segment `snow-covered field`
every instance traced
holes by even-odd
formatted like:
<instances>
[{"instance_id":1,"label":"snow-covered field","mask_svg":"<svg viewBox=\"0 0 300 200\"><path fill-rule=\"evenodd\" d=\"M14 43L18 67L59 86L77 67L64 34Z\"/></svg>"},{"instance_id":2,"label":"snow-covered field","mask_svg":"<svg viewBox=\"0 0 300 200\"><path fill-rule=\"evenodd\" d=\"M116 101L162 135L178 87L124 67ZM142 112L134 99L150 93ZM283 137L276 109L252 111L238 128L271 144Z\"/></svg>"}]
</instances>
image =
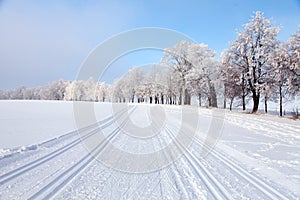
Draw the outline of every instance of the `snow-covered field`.
<instances>
[{"instance_id":1,"label":"snow-covered field","mask_svg":"<svg viewBox=\"0 0 300 200\"><path fill-rule=\"evenodd\" d=\"M99 123L88 124L77 132L78 116L74 118L72 102L36 101L0 101L0 199L168 199L300 199L300 121L262 114L252 115L243 113L192 107L186 107L162 105L131 104L127 106L113 105L116 112L112 112L112 105L108 103L93 103L95 117ZM82 105L92 104L84 101Z\"/></svg>"}]
</instances>

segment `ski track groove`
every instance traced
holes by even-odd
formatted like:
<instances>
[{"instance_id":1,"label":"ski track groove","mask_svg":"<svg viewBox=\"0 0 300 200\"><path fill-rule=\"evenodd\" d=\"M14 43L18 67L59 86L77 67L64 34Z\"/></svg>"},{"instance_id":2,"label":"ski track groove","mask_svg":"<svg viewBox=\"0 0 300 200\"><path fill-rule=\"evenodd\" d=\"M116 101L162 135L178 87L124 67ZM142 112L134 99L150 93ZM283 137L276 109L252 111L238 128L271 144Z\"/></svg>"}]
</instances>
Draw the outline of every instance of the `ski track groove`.
<instances>
[{"instance_id":1,"label":"ski track groove","mask_svg":"<svg viewBox=\"0 0 300 200\"><path fill-rule=\"evenodd\" d=\"M212 174L205 169L205 168L191 152L187 149L185 149L185 151L180 143L175 140L177 139L173 140L178 148L183 152L187 152L183 154L184 156L197 174L201 179L204 183L209 191L215 198L216 199L224 199L224 198L228 199L232 199L232 198L228 191L214 178ZM170 129L166 127L165 131L166 130L172 138L175 138L175 136L171 131ZM213 183L216 187L212 186Z\"/></svg>"},{"instance_id":2,"label":"ski track groove","mask_svg":"<svg viewBox=\"0 0 300 200\"><path fill-rule=\"evenodd\" d=\"M153 186L152 191L153 191L158 187L160 187L161 198L163 195L163 193L161 189L162 189L161 186L162 188L161 177L160 179L161 175L161 172L159 171L155 179L155 180L159 180L158 183ZM144 189L146 189L143 184L144 183L140 184L139 185L134 191L133 191L131 195L128 199L134 199L132 198L135 193L143 190L142 189L146 190ZM128 187L128 191L127 189L125 194L129 191L130 187ZM151 140L152 142L153 145L153 140ZM142 183L142 180L141 181Z\"/></svg>"},{"instance_id":3,"label":"ski track groove","mask_svg":"<svg viewBox=\"0 0 300 200\"><path fill-rule=\"evenodd\" d=\"M283 195L275 189L270 186L263 181L251 174L241 167L234 163L224 156L223 156L218 152L214 149L209 153L222 162L233 171L241 177L249 182L255 187L268 197L272 199L281 199L288 200L289 198ZM199 144L203 146L205 148L209 150L210 148L201 140L197 137L194 137L195 141ZM170 133L172 133L171 130Z\"/></svg>"},{"instance_id":4,"label":"ski track groove","mask_svg":"<svg viewBox=\"0 0 300 200\"><path fill-rule=\"evenodd\" d=\"M90 155L95 151L97 156L107 145L111 140L113 140L118 133L128 120L130 118L126 118L128 119L125 119L121 126L116 128L106 139L100 143L93 149L91 153L88 153L82 158L70 167L57 177L50 182L37 192L28 198L28 200L39 199L41 198L39 197L53 186L56 187L40 199L49 199L53 197L59 193L66 185L85 169L90 164L95 160L94 156ZM70 172L71 174L68 176L66 175ZM54 186L57 182L58 186ZM65 179L63 178L67 176ZM83 164L81 163L84 162Z\"/></svg>"},{"instance_id":5,"label":"ski track groove","mask_svg":"<svg viewBox=\"0 0 300 200\"><path fill-rule=\"evenodd\" d=\"M216 158L222 162L230 169L249 182L264 194L270 198L273 199L277 199L279 198L282 199L286 200L290 199L281 194L275 189L268 185L263 181L259 179L252 174L251 174L247 171L241 167L234 163L224 156L223 156L218 152L214 149L209 153L212 155ZM195 137L195 141L199 144L201 144L204 148L209 149L208 145L204 144L203 141L198 138Z\"/></svg>"},{"instance_id":6,"label":"ski track groove","mask_svg":"<svg viewBox=\"0 0 300 200\"><path fill-rule=\"evenodd\" d=\"M168 171L172 174L172 176L174 179L175 184L177 191L182 191L180 192L179 193L179 194L182 200L183 199L188 198L189 196L187 192L183 182L179 177L182 177L180 176L179 175L179 171L177 166L175 162L174 161L170 167L171 168L172 168L172 170ZM162 149L163 148L164 148L162 144L162 142L159 137L159 143ZM166 159L168 159L168 156L167 156L165 151L163 151L163 153ZM176 170L173 169L174 168L176 168Z\"/></svg>"},{"instance_id":7,"label":"ski track groove","mask_svg":"<svg viewBox=\"0 0 300 200\"><path fill-rule=\"evenodd\" d=\"M178 169L175 163L174 161L170 167L171 168L172 168L172 170L168 171L172 174L172 176L174 179L175 184L177 191L182 191L180 192L179 193L180 197L183 198L184 198L184 195L187 199L188 197L188 193L187 193L183 183L181 179L176 176L180 173L178 173ZM164 145L162 143L165 141L160 137L158 139L160 146L160 148L164 148ZM163 151L163 154L166 159L168 159L168 156L167 156L165 151ZM173 169L175 166L176 168L176 170ZM163 140L163 142L161 141Z\"/></svg>"},{"instance_id":8,"label":"ski track groove","mask_svg":"<svg viewBox=\"0 0 300 200\"><path fill-rule=\"evenodd\" d=\"M171 177L175 179L175 182L176 190L172 184L171 186L173 190L174 188L174 191L183 191L178 194L181 196L181 199L185 199L189 198L189 195L186 189L185 185L181 179L182 175L180 175L179 169L177 164L175 160L171 164L170 162L169 167L166 167L167 173L169 177L171 172L172 176ZM160 143L160 147L162 150L165 146L166 141L161 137L158 137L159 145ZM165 151L163 151L163 154L166 159L168 159L169 156L167 155ZM191 185L188 179L185 180ZM165 129L164 131L166 131ZM184 171L183 172L184 174Z\"/></svg>"},{"instance_id":9,"label":"ski track groove","mask_svg":"<svg viewBox=\"0 0 300 200\"><path fill-rule=\"evenodd\" d=\"M105 124L104 124L97 128L92 130L82 137L82 136L78 138L58 149L37 159L30 162L22 166L12 170L0 176L0 185L2 185L12 180L29 171L49 161L76 146L91 136L97 133L98 131L107 127L114 123L114 121L113 120L109 122ZM96 123L80 129L80 131L85 131L90 129L88 128L93 128L99 124L97 123L103 123L113 119L114 116L111 116L107 118ZM117 114L121 114L123 113L119 113Z\"/></svg>"}]
</instances>

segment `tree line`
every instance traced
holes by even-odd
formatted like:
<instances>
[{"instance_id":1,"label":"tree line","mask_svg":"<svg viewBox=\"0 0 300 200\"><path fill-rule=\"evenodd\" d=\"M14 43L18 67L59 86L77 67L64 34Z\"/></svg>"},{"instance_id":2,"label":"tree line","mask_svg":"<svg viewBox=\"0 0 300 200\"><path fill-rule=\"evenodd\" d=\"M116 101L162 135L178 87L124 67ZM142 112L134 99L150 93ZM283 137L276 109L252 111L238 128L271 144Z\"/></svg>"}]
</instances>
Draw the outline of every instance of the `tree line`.
<instances>
[{"instance_id":1,"label":"tree line","mask_svg":"<svg viewBox=\"0 0 300 200\"><path fill-rule=\"evenodd\" d=\"M218 99L223 99L225 109L228 101L230 110L235 100L245 110L248 102L252 101L253 106L252 110L253 114L258 111L260 101L263 100L266 113L269 101L279 101L280 117L283 113L283 99L290 99L299 95L300 87L300 29L285 42L276 39L281 27L273 26L270 20L265 18L262 12L256 12L249 22L244 25L244 29L239 31L235 40L231 42L229 48L222 52L219 61L215 57L215 52L205 44L198 44L184 41L164 50L164 55L160 62L145 70L138 67L133 67L122 77L116 80L111 84L96 81L91 78L87 80L66 81L62 80L55 81L47 86L29 89L23 87L10 91L0 91L0 99L36 99L59 100L86 101L135 102L146 102L156 104L167 104L190 105L192 97L197 99L200 106L218 107Z\"/></svg>"}]
</instances>

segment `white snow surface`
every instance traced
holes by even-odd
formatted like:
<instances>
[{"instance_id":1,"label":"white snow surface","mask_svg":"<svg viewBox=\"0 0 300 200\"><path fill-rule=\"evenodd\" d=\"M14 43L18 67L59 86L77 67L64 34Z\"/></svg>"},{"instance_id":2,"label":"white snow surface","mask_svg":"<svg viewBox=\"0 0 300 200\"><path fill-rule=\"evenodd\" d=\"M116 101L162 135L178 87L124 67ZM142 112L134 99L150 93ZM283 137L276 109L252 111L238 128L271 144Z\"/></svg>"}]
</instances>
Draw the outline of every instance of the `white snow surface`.
<instances>
[{"instance_id":1,"label":"white snow surface","mask_svg":"<svg viewBox=\"0 0 300 200\"><path fill-rule=\"evenodd\" d=\"M86 128L82 129L81 138L76 129L72 102L52 101L0 101L0 199L163 199L300 199L300 121L263 114L250 114L213 109L164 105L128 104L129 110L112 116L111 103L93 103L83 102L83 104L93 104L96 118L102 121L97 124L86 124ZM198 123L197 129L190 146L184 150L184 154L170 163L154 170L141 173L134 173L130 170L126 171L124 165L139 168L152 165L142 162L126 163L122 157L109 157L115 155L109 147L109 143L120 150L143 156L159 151L174 143L173 150L182 149L184 141L173 139L179 137L180 127L184 127L186 138L190 136L188 122L183 121L182 111L197 111ZM214 119L218 120L223 123L217 139L214 143L206 142L208 131L214 124ZM87 144L100 145L103 156L94 158L90 152ZM142 133L152 122L163 129L155 129L155 134L144 138ZM101 141L96 138L100 128L106 136L106 140ZM114 165L108 166L101 158L114 159ZM169 155L163 154L161 159L156 157L157 163L170 159ZM125 130L129 120L138 128ZM208 154L200 155L205 149L209 149ZM153 112L155 117L151 116L151 108ZM145 162L150 158L143 157Z\"/></svg>"},{"instance_id":2,"label":"white snow surface","mask_svg":"<svg viewBox=\"0 0 300 200\"><path fill-rule=\"evenodd\" d=\"M73 108L73 103L70 101L58 101L36 100L0 100L0 132L1 136L0 145L0 149L12 148L31 145L32 144L37 144L57 137L74 130L77 128L75 122ZM102 106L106 103L101 104L95 104L95 114L99 120L111 114L111 106Z\"/></svg>"},{"instance_id":3,"label":"white snow surface","mask_svg":"<svg viewBox=\"0 0 300 200\"><path fill-rule=\"evenodd\" d=\"M4 100L0 102L0 134L1 132L0 148L11 148L39 143L61 135L75 129L75 126L72 108L73 107L71 102L49 101L16 101Z\"/></svg>"}]
</instances>

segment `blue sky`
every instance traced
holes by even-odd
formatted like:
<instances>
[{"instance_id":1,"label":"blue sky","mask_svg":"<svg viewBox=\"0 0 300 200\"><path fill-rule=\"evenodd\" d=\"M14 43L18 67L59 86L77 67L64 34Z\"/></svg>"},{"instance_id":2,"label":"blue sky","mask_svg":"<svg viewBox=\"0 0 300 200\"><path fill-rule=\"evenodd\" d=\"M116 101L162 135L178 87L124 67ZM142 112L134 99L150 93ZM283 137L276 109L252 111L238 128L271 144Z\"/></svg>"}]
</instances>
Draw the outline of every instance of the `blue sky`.
<instances>
[{"instance_id":1,"label":"blue sky","mask_svg":"<svg viewBox=\"0 0 300 200\"><path fill-rule=\"evenodd\" d=\"M300 0L294 0L211 0L185 1L173 1L169 0L155 1L89 1L70 0L66 1L62 0L46 1L30 0L24 1L18 0L0 0L0 89L11 89L20 86L32 87L44 85L56 79L74 80L82 63L92 49L108 38L121 32L140 27L159 27L171 29L181 32L189 36L199 43L205 43L218 54L228 47L230 40L236 39L236 31L243 28L243 24L247 23L255 11L261 11L265 13L265 18L273 18L273 24L283 26L277 38L285 41L296 31L300 24ZM121 75L131 67L159 61L162 52L143 51L123 57L113 64L111 68L103 78L110 83L115 78Z\"/></svg>"}]
</instances>

